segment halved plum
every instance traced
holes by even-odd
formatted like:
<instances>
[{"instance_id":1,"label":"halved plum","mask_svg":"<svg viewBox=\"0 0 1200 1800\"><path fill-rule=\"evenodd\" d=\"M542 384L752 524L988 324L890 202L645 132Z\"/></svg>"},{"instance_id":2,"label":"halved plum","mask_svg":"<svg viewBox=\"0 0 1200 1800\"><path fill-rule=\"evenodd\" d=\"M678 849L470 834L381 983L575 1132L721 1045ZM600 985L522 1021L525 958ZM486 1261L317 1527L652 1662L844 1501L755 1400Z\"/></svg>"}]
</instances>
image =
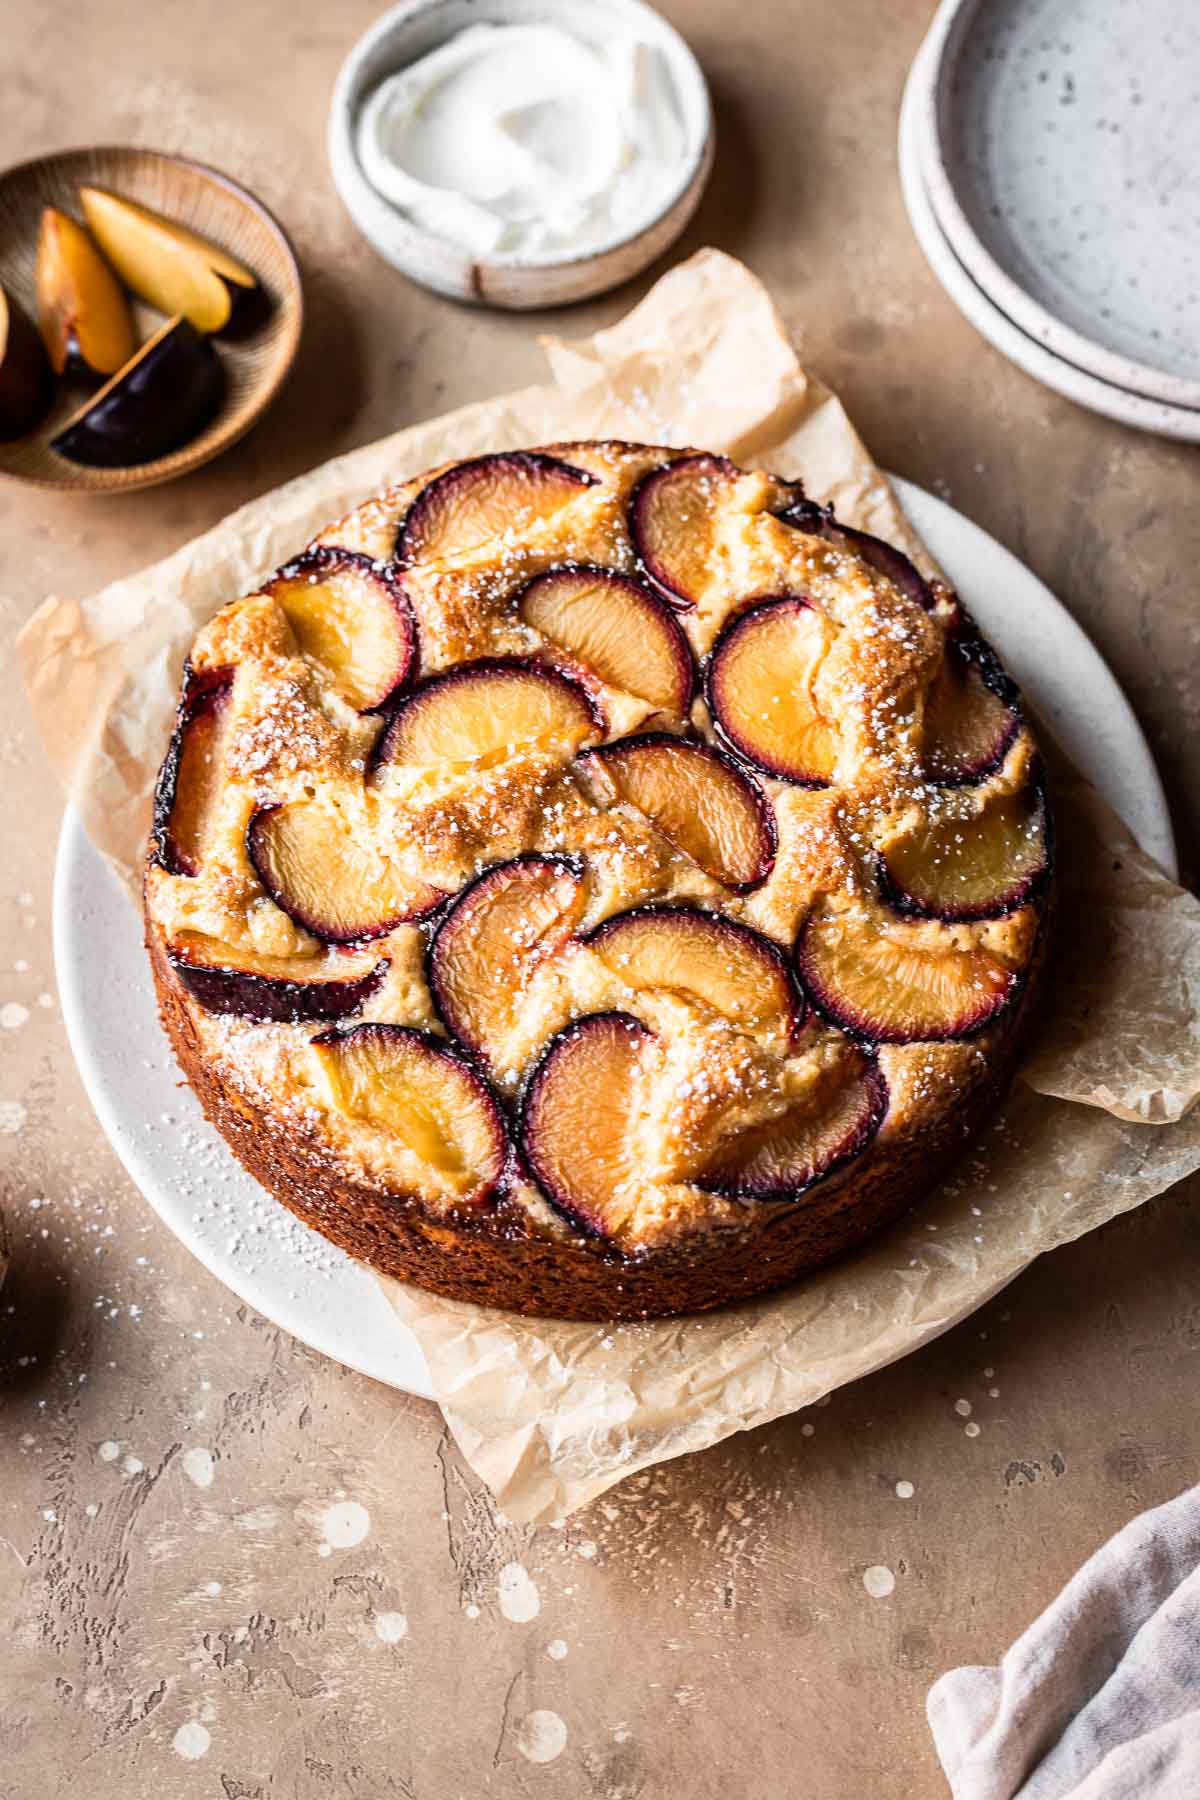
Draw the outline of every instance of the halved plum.
<instances>
[{"instance_id":1,"label":"halved plum","mask_svg":"<svg viewBox=\"0 0 1200 1800\"><path fill-rule=\"evenodd\" d=\"M424 919L447 898L445 892L406 872L376 845L357 842L341 812L313 800L260 808L252 815L246 836L247 854L267 893L288 916L326 943L342 944L366 941L384 935L402 922Z\"/></svg>"},{"instance_id":2,"label":"halved plum","mask_svg":"<svg viewBox=\"0 0 1200 1800\"><path fill-rule=\"evenodd\" d=\"M847 1041L842 1055L825 1066L809 1090L791 1100L780 1115L766 1123L740 1131L710 1156L692 1177L699 1186L730 1198L758 1202L791 1202L856 1159L874 1138L888 1110L888 1086L875 1058Z\"/></svg>"},{"instance_id":3,"label":"halved plum","mask_svg":"<svg viewBox=\"0 0 1200 1800\"><path fill-rule=\"evenodd\" d=\"M419 651L413 610L398 578L387 568L357 552L326 546L312 547L282 569L262 588L284 612L301 652L328 670L345 702L360 712L373 712L384 706L416 673Z\"/></svg>"},{"instance_id":4,"label":"halved plum","mask_svg":"<svg viewBox=\"0 0 1200 1800\"><path fill-rule=\"evenodd\" d=\"M49 447L67 460L86 467L121 468L145 465L190 443L211 424L223 404L227 389L225 369L210 341L181 316L164 321L114 374L55 430Z\"/></svg>"},{"instance_id":5,"label":"halved plum","mask_svg":"<svg viewBox=\"0 0 1200 1800\"><path fill-rule=\"evenodd\" d=\"M429 948L428 968L430 991L443 1022L467 1047L492 1059L508 1032L531 974L567 941L579 921L585 897L582 863L565 857L530 854L495 866L474 880L458 896L435 931Z\"/></svg>"},{"instance_id":6,"label":"halved plum","mask_svg":"<svg viewBox=\"0 0 1200 1800\"><path fill-rule=\"evenodd\" d=\"M721 735L744 757L776 778L803 787L829 786L836 764L840 740L836 727L819 713L812 688L829 642L829 629L821 614L799 595L767 599L733 620L720 636L707 661L705 683L708 706Z\"/></svg>"},{"instance_id":7,"label":"halved plum","mask_svg":"<svg viewBox=\"0 0 1200 1800\"><path fill-rule=\"evenodd\" d=\"M667 733L647 733L599 746L579 760L612 796L637 808L675 846L712 877L733 889L747 889L763 883L774 865L778 833L769 800L757 783L720 751Z\"/></svg>"},{"instance_id":8,"label":"halved plum","mask_svg":"<svg viewBox=\"0 0 1200 1800\"><path fill-rule=\"evenodd\" d=\"M969 1037L986 1027L1014 997L1020 985L1018 975L980 944L962 944L946 926L900 920L877 908L814 913L801 932L796 945L796 969L807 997L819 1014L857 1039L878 1043L945 1041Z\"/></svg>"},{"instance_id":9,"label":"halved plum","mask_svg":"<svg viewBox=\"0 0 1200 1800\"><path fill-rule=\"evenodd\" d=\"M884 540L841 523L835 518L833 508L805 499L793 503L776 515L784 522L810 535L818 536L834 544L843 543L876 571L892 582L905 596L927 611L933 610L934 596L929 585L906 555Z\"/></svg>"},{"instance_id":10,"label":"halved plum","mask_svg":"<svg viewBox=\"0 0 1200 1800\"><path fill-rule=\"evenodd\" d=\"M696 605L710 578L713 551L712 500L738 478L737 467L725 457L702 453L686 456L649 472L636 484L629 502L629 530L643 570L674 607L688 609Z\"/></svg>"},{"instance_id":11,"label":"halved plum","mask_svg":"<svg viewBox=\"0 0 1200 1800\"><path fill-rule=\"evenodd\" d=\"M311 1040L334 1104L343 1114L386 1133L417 1165L418 1183L427 1170L434 1196L477 1206L499 1185L507 1164L507 1141L499 1106L481 1076L456 1052L428 1033L395 1024L370 1022L347 1030L324 1032Z\"/></svg>"},{"instance_id":12,"label":"halved plum","mask_svg":"<svg viewBox=\"0 0 1200 1800\"><path fill-rule=\"evenodd\" d=\"M269 957L252 954L195 933L186 933L168 948L168 960L175 973L207 1011L262 1022L291 1023L339 1019L357 1012L382 982L390 961L369 952L337 950L322 958Z\"/></svg>"},{"instance_id":13,"label":"halved plum","mask_svg":"<svg viewBox=\"0 0 1200 1800\"><path fill-rule=\"evenodd\" d=\"M928 694L924 716L923 769L930 780L944 787L979 783L1001 766L1021 726L1017 691L990 651L984 661L972 642L951 637L947 642L944 661Z\"/></svg>"},{"instance_id":14,"label":"halved plum","mask_svg":"<svg viewBox=\"0 0 1200 1800\"><path fill-rule=\"evenodd\" d=\"M542 452L510 451L476 458L456 465L429 483L416 497L400 525L394 555L401 567L474 552L490 541L527 531L533 523L551 517L597 481L594 475Z\"/></svg>"},{"instance_id":15,"label":"halved plum","mask_svg":"<svg viewBox=\"0 0 1200 1800\"><path fill-rule=\"evenodd\" d=\"M608 969L632 989L659 988L694 996L743 1030L774 1029L792 1043L802 1031L807 1012L782 952L776 944L742 922L686 905L652 904L618 914L595 928L586 939Z\"/></svg>"},{"instance_id":16,"label":"halved plum","mask_svg":"<svg viewBox=\"0 0 1200 1800\"><path fill-rule=\"evenodd\" d=\"M547 665L516 657L481 659L456 666L424 682L399 704L376 750L373 766L398 765L421 767L472 764L484 766L506 760L523 750L562 748L568 756L603 730L603 722L580 685Z\"/></svg>"},{"instance_id":17,"label":"halved plum","mask_svg":"<svg viewBox=\"0 0 1200 1800\"><path fill-rule=\"evenodd\" d=\"M172 875L197 876L221 793L221 757L234 671L227 667L197 671L187 664L174 731L156 783L153 801L152 836L156 861Z\"/></svg>"},{"instance_id":18,"label":"halved plum","mask_svg":"<svg viewBox=\"0 0 1200 1800\"><path fill-rule=\"evenodd\" d=\"M569 564L531 579L516 598L521 618L553 643L562 647L607 684L638 696L654 707L683 716L690 705L694 688L694 666L688 641L665 602L642 583L607 568Z\"/></svg>"},{"instance_id":19,"label":"halved plum","mask_svg":"<svg viewBox=\"0 0 1200 1800\"><path fill-rule=\"evenodd\" d=\"M551 1205L573 1225L592 1236L616 1237L632 1210L632 1179L638 1170L633 1130L639 1107L637 1073L654 1035L627 1013L612 1011L579 1018L549 1041L531 1076L521 1106L520 1135L526 1166Z\"/></svg>"},{"instance_id":20,"label":"halved plum","mask_svg":"<svg viewBox=\"0 0 1200 1800\"><path fill-rule=\"evenodd\" d=\"M946 815L925 821L923 828L891 844L880 864L880 885L884 896L898 911L916 917L962 922L999 918L1031 902L1044 883L1049 867L1048 820L1044 792L1036 784L1016 794L993 797L975 817L961 818Z\"/></svg>"}]
</instances>

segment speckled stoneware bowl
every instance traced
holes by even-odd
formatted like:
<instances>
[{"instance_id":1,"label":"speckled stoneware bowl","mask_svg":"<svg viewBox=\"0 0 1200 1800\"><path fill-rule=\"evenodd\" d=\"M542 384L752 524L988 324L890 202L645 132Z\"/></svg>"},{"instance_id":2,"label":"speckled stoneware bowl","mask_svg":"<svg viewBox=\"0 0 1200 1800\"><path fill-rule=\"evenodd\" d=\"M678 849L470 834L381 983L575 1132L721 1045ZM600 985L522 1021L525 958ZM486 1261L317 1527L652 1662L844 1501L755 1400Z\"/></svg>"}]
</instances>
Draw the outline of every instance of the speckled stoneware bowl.
<instances>
[{"instance_id":1,"label":"speckled stoneware bowl","mask_svg":"<svg viewBox=\"0 0 1200 1800\"><path fill-rule=\"evenodd\" d=\"M1049 389L1094 412L1134 428L1188 442L1200 442L1200 411L1153 399L1105 381L1052 353L1043 343L1017 326L969 275L952 250L933 210L923 168L930 153L920 126L928 85L924 50L914 60L906 88L899 129L899 168L903 193L914 234L940 284L973 326L1016 366Z\"/></svg>"},{"instance_id":2,"label":"speckled stoneware bowl","mask_svg":"<svg viewBox=\"0 0 1200 1800\"><path fill-rule=\"evenodd\" d=\"M1171 0L1138 0L1136 5L1086 0L945 0L927 39L928 77L920 121L929 196L942 230L966 272L1021 330L1080 369L1130 391L1178 406L1200 409L1200 104L1200 7Z\"/></svg>"},{"instance_id":3,"label":"speckled stoneware bowl","mask_svg":"<svg viewBox=\"0 0 1200 1800\"><path fill-rule=\"evenodd\" d=\"M642 0L572 0L567 11L555 0L404 0L381 17L351 51L337 78L329 113L328 153L337 190L355 223L383 258L417 282L447 297L516 311L573 303L606 291L642 271L677 238L696 209L712 165L715 144L711 102L698 61L679 33ZM371 187L360 167L355 146L355 124L360 105L379 82L420 58L470 24L562 23L565 17L580 35L598 42L617 25L632 30L661 51L671 70L683 112L687 143L684 167L662 210L632 235L615 236L582 253L571 250L539 260L503 252L479 259L458 245L419 229Z\"/></svg>"}]
</instances>

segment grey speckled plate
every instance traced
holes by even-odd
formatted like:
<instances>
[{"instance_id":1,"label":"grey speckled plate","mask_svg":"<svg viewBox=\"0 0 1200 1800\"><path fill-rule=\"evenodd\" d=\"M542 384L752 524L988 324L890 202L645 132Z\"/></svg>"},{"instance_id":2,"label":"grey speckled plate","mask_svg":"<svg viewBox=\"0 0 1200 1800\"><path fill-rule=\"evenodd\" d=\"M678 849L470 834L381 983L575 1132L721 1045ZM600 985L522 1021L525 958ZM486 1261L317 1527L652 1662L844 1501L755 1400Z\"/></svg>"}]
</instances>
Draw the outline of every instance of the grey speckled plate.
<instances>
[{"instance_id":1,"label":"grey speckled plate","mask_svg":"<svg viewBox=\"0 0 1200 1800\"><path fill-rule=\"evenodd\" d=\"M922 129L931 152L926 168L931 200L950 245L979 286L1022 329L1075 366L1138 394L1186 407L1200 408L1200 3L1182 0L945 0L927 40L931 77Z\"/></svg>"}]
</instances>

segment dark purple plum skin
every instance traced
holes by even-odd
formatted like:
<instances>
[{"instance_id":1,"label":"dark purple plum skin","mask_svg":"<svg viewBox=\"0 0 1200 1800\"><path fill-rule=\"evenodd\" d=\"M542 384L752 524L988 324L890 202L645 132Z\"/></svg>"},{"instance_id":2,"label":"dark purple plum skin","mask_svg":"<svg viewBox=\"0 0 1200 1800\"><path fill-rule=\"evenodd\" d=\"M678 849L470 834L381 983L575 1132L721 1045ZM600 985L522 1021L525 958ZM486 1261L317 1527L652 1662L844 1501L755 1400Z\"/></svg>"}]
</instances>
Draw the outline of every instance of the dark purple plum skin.
<instances>
[{"instance_id":1,"label":"dark purple plum skin","mask_svg":"<svg viewBox=\"0 0 1200 1800\"><path fill-rule=\"evenodd\" d=\"M989 749L974 762L952 771L937 773L935 785L948 788L976 785L989 777L1001 767L1021 728L1023 717L1019 691L986 642L980 638L955 634L947 637L945 648L946 661L955 679L968 680L973 671L988 689L1008 708L1008 717Z\"/></svg>"},{"instance_id":2,"label":"dark purple plum skin","mask_svg":"<svg viewBox=\"0 0 1200 1800\"><path fill-rule=\"evenodd\" d=\"M961 628L948 643L948 651L952 643L956 654L976 669L984 683L997 698L1019 715L1021 700L1020 690L1004 667L992 646L974 627L972 623Z\"/></svg>"},{"instance_id":3,"label":"dark purple plum skin","mask_svg":"<svg viewBox=\"0 0 1200 1800\"><path fill-rule=\"evenodd\" d=\"M273 878L263 839L267 820L281 809L278 805L258 808L250 819L245 838L247 856L263 887L277 906L295 922L325 943L337 945L354 945L368 942L385 935L401 923L418 922L431 916L445 903L446 895L441 892L420 907L398 913L353 932L341 932L304 907L278 887Z\"/></svg>"},{"instance_id":4,"label":"dark purple plum skin","mask_svg":"<svg viewBox=\"0 0 1200 1800\"><path fill-rule=\"evenodd\" d=\"M260 591L270 596L277 583L304 580L312 576L317 581L346 570L356 570L376 585L393 610L401 628L405 657L392 685L382 697L361 710L364 716L376 715L390 708L399 694L416 680L419 673L419 637L414 609L399 577L391 567L382 565L364 553L335 546L313 545L279 569Z\"/></svg>"},{"instance_id":5,"label":"dark purple plum skin","mask_svg":"<svg viewBox=\"0 0 1200 1800\"><path fill-rule=\"evenodd\" d=\"M674 610L659 593L644 582L602 566L577 563L561 563L532 578L513 597L512 604L519 613L524 597L541 584L567 574L581 574L615 590L628 592L638 604L650 606L671 637L681 677L681 712L687 712L695 695L696 687L696 668L690 645L675 616Z\"/></svg>"},{"instance_id":6,"label":"dark purple plum skin","mask_svg":"<svg viewBox=\"0 0 1200 1800\"><path fill-rule=\"evenodd\" d=\"M598 943L629 921L649 917L682 919L686 924L699 919L705 928L715 925L736 935L774 963L785 981L789 998L788 1040L794 1045L801 1038L808 1021L807 1004L784 951L779 944L745 923L722 914L677 902L650 902L610 916L582 936L581 942Z\"/></svg>"},{"instance_id":7,"label":"dark purple plum skin","mask_svg":"<svg viewBox=\"0 0 1200 1800\"><path fill-rule=\"evenodd\" d=\"M528 852L491 866L472 878L451 899L431 932L425 954L426 980L437 1015L449 1033L464 1043L473 1054L480 1054L480 1046L469 1042L447 996L446 985L441 972L443 960L452 950L456 932L481 897L511 871L521 867L550 867L563 870L582 880L586 868L582 856L553 853Z\"/></svg>"},{"instance_id":8,"label":"dark purple plum skin","mask_svg":"<svg viewBox=\"0 0 1200 1800\"><path fill-rule=\"evenodd\" d=\"M395 564L402 569L418 559L411 553L411 544L426 513L449 492L456 487L472 484L492 466L501 465L518 472L531 481L540 476L551 476L557 481L567 480L582 489L596 484L598 477L544 452L514 450L474 458L457 464L436 478L418 493L399 524L393 555Z\"/></svg>"},{"instance_id":9,"label":"dark purple plum skin","mask_svg":"<svg viewBox=\"0 0 1200 1800\"><path fill-rule=\"evenodd\" d=\"M785 593L760 597L744 611L738 613L724 626L706 658L703 676L704 694L715 732L731 753L743 763L748 762L756 769L790 785L814 790L828 788L832 783L825 777L802 775L768 764L749 745L743 744L738 735L724 719L720 697L720 667L723 652L744 628L768 610L778 607L788 607L799 610L812 608L810 600L803 594Z\"/></svg>"},{"instance_id":10,"label":"dark purple plum skin","mask_svg":"<svg viewBox=\"0 0 1200 1800\"><path fill-rule=\"evenodd\" d=\"M387 725L372 751L368 773L372 773L391 760L392 747L408 710L422 703L430 693L484 676L520 673L568 690L587 710L597 731L604 731L605 721L595 700L579 682L549 664L528 657L486 657L455 665L427 679L405 694L390 712Z\"/></svg>"},{"instance_id":11,"label":"dark purple plum skin","mask_svg":"<svg viewBox=\"0 0 1200 1800\"><path fill-rule=\"evenodd\" d=\"M778 827L773 807L753 772L717 746L669 732L654 731L615 740L582 752L579 761L584 763L593 758L601 764L632 748L663 747L682 748L717 763L751 794L764 835L763 855L756 875L746 882L726 884L735 892L745 893L753 891L766 881L774 868L778 847Z\"/></svg>"},{"instance_id":12,"label":"dark purple plum skin","mask_svg":"<svg viewBox=\"0 0 1200 1800\"><path fill-rule=\"evenodd\" d=\"M196 671L188 660L185 666L172 736L157 778L152 802L152 855L159 866L172 875L195 876L197 871L181 853L171 837L170 820L174 808L185 733L196 719L219 711L231 694L234 675L233 667L223 666L215 669Z\"/></svg>"},{"instance_id":13,"label":"dark purple plum skin","mask_svg":"<svg viewBox=\"0 0 1200 1800\"><path fill-rule=\"evenodd\" d=\"M259 975L249 971L194 962L177 951L168 951L168 959L174 972L207 1012L242 1017L256 1022L299 1023L337 1019L357 1012L383 980L391 959L384 957L371 969L356 977L293 981Z\"/></svg>"},{"instance_id":14,"label":"dark purple plum skin","mask_svg":"<svg viewBox=\"0 0 1200 1800\"><path fill-rule=\"evenodd\" d=\"M978 1035L1012 1005L1024 982L1023 976L1013 975L999 1003L982 1005L977 1013L942 1029L911 1034L880 1026L878 1022L862 1017L852 1012L828 993L814 973L805 953L806 927L798 935L794 951L797 977L811 1007L818 1016L864 1048L885 1044L896 1044L961 1041Z\"/></svg>"},{"instance_id":15,"label":"dark purple plum skin","mask_svg":"<svg viewBox=\"0 0 1200 1800\"><path fill-rule=\"evenodd\" d=\"M8 319L7 337L0 366L0 442L10 442L29 434L49 412L54 399L54 376L42 338L30 317L10 291L5 296Z\"/></svg>"},{"instance_id":16,"label":"dark purple plum skin","mask_svg":"<svg viewBox=\"0 0 1200 1800\"><path fill-rule=\"evenodd\" d=\"M90 403L51 440L51 448L70 461L89 467L113 468L138 466L165 456L189 442L211 423L223 403L226 387L224 368L208 337L180 318L162 338L142 347L125 367L110 379Z\"/></svg>"},{"instance_id":17,"label":"dark purple plum skin","mask_svg":"<svg viewBox=\"0 0 1200 1800\"><path fill-rule=\"evenodd\" d=\"M656 491L665 481L699 472L735 480L740 470L727 458L698 451L651 470L635 483L628 502L628 521L630 534L642 574L675 610L691 610L697 600L675 583L649 543L648 516Z\"/></svg>"},{"instance_id":18,"label":"dark purple plum skin","mask_svg":"<svg viewBox=\"0 0 1200 1800\"><path fill-rule=\"evenodd\" d=\"M832 508L803 498L792 503L776 515L784 522L808 534L821 537L832 543L843 541L870 566L888 579L910 599L927 611L933 610L934 597L928 584L907 556L884 540L836 521Z\"/></svg>"},{"instance_id":19,"label":"dark purple plum skin","mask_svg":"<svg viewBox=\"0 0 1200 1800\"><path fill-rule=\"evenodd\" d=\"M610 1011L588 1014L575 1020L548 1041L527 1076L518 1105L517 1138L522 1166L554 1211L582 1235L599 1240L607 1238L602 1223L574 1209L566 1199L555 1191L553 1184L540 1166L537 1148L537 1110L543 1083L557 1057L582 1035L602 1025L606 1028L613 1024L645 1041L654 1035L630 1014L617 1010Z\"/></svg>"},{"instance_id":20,"label":"dark purple plum skin","mask_svg":"<svg viewBox=\"0 0 1200 1800\"><path fill-rule=\"evenodd\" d=\"M733 1200L770 1204L786 1204L798 1201L818 1185L827 1181L859 1158L873 1140L886 1117L890 1102L890 1095L886 1079L874 1056L864 1050L864 1106L845 1137L832 1147L826 1160L787 1185L758 1187L751 1181L706 1179L696 1181L705 1190Z\"/></svg>"}]
</instances>

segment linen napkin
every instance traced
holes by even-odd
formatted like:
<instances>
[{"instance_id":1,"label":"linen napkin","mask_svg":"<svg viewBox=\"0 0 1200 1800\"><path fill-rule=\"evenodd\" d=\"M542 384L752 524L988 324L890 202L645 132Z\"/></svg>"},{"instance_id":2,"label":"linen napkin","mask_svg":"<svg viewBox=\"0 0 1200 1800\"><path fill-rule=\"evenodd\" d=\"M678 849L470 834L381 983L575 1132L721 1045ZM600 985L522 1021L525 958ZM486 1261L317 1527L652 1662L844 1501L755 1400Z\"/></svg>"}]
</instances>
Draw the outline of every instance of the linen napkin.
<instances>
[{"instance_id":1,"label":"linen napkin","mask_svg":"<svg viewBox=\"0 0 1200 1800\"><path fill-rule=\"evenodd\" d=\"M1133 1520L1090 1559L995 1667L965 1667L947 1673L932 1687L926 1705L933 1738L955 1800L1197 1800L1200 1795L1200 1485Z\"/></svg>"}]
</instances>

